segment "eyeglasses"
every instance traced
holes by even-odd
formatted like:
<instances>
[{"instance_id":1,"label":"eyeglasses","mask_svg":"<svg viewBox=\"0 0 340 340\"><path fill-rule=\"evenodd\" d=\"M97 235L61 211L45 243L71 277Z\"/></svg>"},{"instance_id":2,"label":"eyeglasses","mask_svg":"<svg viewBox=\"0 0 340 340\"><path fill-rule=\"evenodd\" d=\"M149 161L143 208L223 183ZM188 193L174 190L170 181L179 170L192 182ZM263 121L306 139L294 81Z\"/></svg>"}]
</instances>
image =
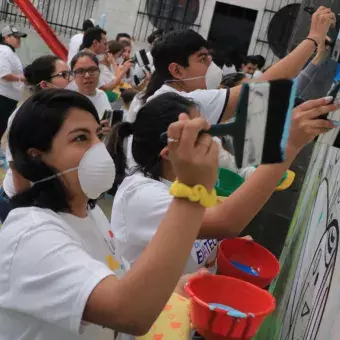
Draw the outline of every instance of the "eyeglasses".
<instances>
[{"instance_id":1,"label":"eyeglasses","mask_svg":"<svg viewBox=\"0 0 340 340\"><path fill-rule=\"evenodd\" d=\"M73 71L74 75L80 77L84 77L86 74L87 72L90 76L94 76L97 75L100 71L98 67L89 67L91 68L83 69L85 68L80 68L76 70Z\"/></svg>"},{"instance_id":2,"label":"eyeglasses","mask_svg":"<svg viewBox=\"0 0 340 340\"><path fill-rule=\"evenodd\" d=\"M71 75L71 71L63 71L54 75L52 75L50 79L52 79L56 77L61 77L67 80L69 80Z\"/></svg>"}]
</instances>

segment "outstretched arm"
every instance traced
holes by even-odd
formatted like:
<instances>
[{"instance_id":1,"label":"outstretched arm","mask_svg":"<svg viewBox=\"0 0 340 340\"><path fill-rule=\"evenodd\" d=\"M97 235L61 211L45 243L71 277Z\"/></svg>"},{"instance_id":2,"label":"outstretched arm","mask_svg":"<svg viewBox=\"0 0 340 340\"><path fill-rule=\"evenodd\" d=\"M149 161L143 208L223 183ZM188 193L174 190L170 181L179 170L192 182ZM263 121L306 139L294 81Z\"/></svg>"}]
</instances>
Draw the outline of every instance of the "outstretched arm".
<instances>
[{"instance_id":1,"label":"outstretched arm","mask_svg":"<svg viewBox=\"0 0 340 340\"><path fill-rule=\"evenodd\" d=\"M308 36L311 40L304 40L286 57L274 65L258 79L255 81L265 81L279 79L291 79L297 76L313 54L316 48L315 44L312 40L314 40L318 45L325 40L330 27L335 25L336 21L335 14L328 8L321 6L315 13L312 18L311 28ZM240 94L241 86L230 89L230 95L228 104L221 121L226 121L234 116L238 100Z\"/></svg>"}]
</instances>

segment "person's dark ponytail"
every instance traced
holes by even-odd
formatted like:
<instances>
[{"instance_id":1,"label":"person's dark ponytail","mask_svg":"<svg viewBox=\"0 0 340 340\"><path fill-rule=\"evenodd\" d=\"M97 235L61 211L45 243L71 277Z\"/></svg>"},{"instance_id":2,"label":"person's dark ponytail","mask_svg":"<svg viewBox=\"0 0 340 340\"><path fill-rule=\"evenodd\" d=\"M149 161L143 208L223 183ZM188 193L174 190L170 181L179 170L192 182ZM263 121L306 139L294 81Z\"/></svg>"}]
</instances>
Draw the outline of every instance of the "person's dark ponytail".
<instances>
[{"instance_id":1,"label":"person's dark ponytail","mask_svg":"<svg viewBox=\"0 0 340 340\"><path fill-rule=\"evenodd\" d=\"M156 71L154 71L151 76L151 78L146 89L143 94L142 98L142 102L144 105L147 101L149 97L153 96L156 91L161 88L164 84L165 79Z\"/></svg>"},{"instance_id":2,"label":"person's dark ponytail","mask_svg":"<svg viewBox=\"0 0 340 340\"><path fill-rule=\"evenodd\" d=\"M133 124L126 122L122 122L117 124L113 127L111 132L108 138L106 143L108 151L115 163L116 169L116 175L113 190L115 192L118 185L122 182L126 175L127 165L127 158L124 149L124 142L133 132Z\"/></svg>"}]
</instances>

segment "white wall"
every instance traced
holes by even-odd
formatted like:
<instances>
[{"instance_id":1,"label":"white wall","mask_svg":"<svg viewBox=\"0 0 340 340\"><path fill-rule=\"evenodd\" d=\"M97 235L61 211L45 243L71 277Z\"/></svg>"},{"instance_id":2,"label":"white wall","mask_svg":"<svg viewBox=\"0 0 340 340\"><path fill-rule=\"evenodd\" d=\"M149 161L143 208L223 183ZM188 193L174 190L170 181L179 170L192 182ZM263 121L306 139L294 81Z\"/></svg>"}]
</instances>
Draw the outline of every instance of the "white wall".
<instances>
[{"instance_id":1,"label":"white wall","mask_svg":"<svg viewBox=\"0 0 340 340\"><path fill-rule=\"evenodd\" d=\"M258 12L250 45L249 44L248 54L261 54L267 58L267 66L277 61L278 59L273 53L268 44L263 43L257 40L267 41L267 35L269 23L274 15L274 13L265 10L265 8L275 12L289 4L299 3L299 0L218 0L220 2L250 9L257 10ZM203 13L201 25L199 32L203 37L207 38L209 34L210 28L214 13L215 7L217 0L212 0L208 0L204 9L202 8Z\"/></svg>"},{"instance_id":2,"label":"white wall","mask_svg":"<svg viewBox=\"0 0 340 340\"><path fill-rule=\"evenodd\" d=\"M221 2L256 10L258 13L248 53L251 54L262 54L268 57L269 64L276 61L277 59L269 48L268 44L264 44L258 41L258 39L267 41L267 37L268 25L274 14L263 10L266 8L275 11L291 3L295 3L300 0L218 0ZM101 15L106 14L106 21L105 28L110 39L115 38L116 34L120 32L126 32L132 35L137 18L137 14L140 0L96 0L92 17L99 22ZM28 39L24 40L22 49L18 52L25 64L39 56L50 52L40 37L32 30L29 33ZM201 18L201 25L199 32L203 37L207 38L208 36L217 0L207 0L205 6L201 5L197 23ZM148 44L144 42L135 42L135 49L140 48L147 48ZM67 46L69 39L61 36L61 39ZM38 4L40 0L34 0L34 3ZM51 14L55 20L57 14ZM4 27L5 23L0 23L0 27ZM72 0L61 0L63 3Z\"/></svg>"},{"instance_id":3,"label":"white wall","mask_svg":"<svg viewBox=\"0 0 340 340\"><path fill-rule=\"evenodd\" d=\"M28 34L28 37L22 40L21 48L17 50L17 54L18 54L21 60L23 65L25 66L32 62L32 61L40 56L48 54L52 54L52 53L43 40L33 29L29 29L25 27L21 27L21 25L16 25L19 29ZM60 37L61 41L63 41L67 47L69 39L64 37ZM0 22L0 30L8 24L6 23Z\"/></svg>"},{"instance_id":4,"label":"white wall","mask_svg":"<svg viewBox=\"0 0 340 340\"><path fill-rule=\"evenodd\" d=\"M94 11L94 18L99 19L102 14L106 14L106 22L105 29L107 30L110 37L114 37L121 32L125 32L132 35L134 26L136 20L139 2L139 0L97 0Z\"/></svg>"}]
</instances>

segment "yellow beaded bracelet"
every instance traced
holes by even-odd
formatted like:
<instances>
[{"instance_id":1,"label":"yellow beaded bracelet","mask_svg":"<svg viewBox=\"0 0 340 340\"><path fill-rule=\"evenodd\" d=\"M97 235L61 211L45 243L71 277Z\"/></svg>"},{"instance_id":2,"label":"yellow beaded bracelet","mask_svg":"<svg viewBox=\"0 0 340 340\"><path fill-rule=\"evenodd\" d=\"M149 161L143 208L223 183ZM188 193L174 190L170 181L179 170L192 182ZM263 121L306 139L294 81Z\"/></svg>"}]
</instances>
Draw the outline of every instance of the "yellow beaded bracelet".
<instances>
[{"instance_id":1,"label":"yellow beaded bracelet","mask_svg":"<svg viewBox=\"0 0 340 340\"><path fill-rule=\"evenodd\" d=\"M202 185L197 185L193 187L190 187L176 180L170 187L170 194L177 198L186 198L193 202L199 202L203 207L208 208L215 206L218 202L218 200L215 189L214 189L209 193L206 188Z\"/></svg>"}]
</instances>

